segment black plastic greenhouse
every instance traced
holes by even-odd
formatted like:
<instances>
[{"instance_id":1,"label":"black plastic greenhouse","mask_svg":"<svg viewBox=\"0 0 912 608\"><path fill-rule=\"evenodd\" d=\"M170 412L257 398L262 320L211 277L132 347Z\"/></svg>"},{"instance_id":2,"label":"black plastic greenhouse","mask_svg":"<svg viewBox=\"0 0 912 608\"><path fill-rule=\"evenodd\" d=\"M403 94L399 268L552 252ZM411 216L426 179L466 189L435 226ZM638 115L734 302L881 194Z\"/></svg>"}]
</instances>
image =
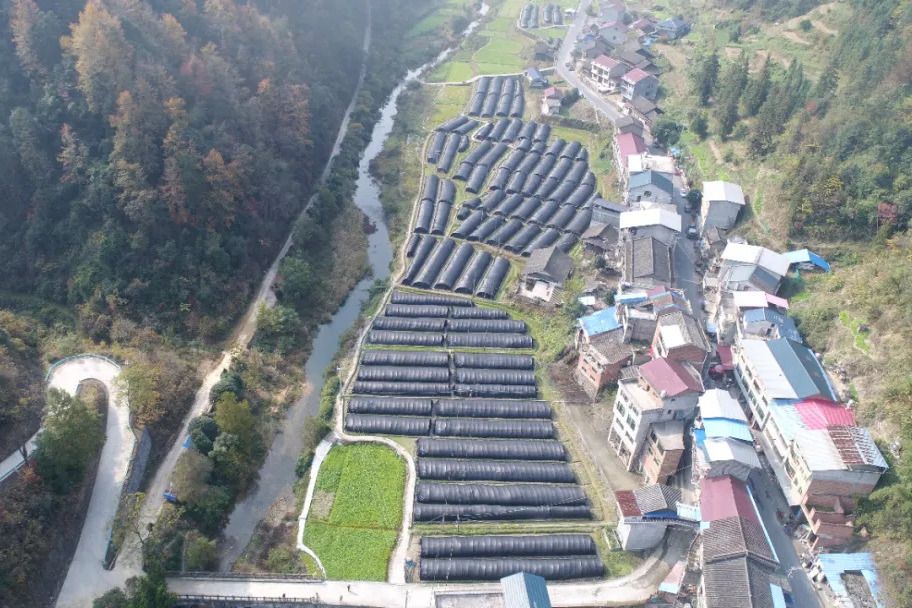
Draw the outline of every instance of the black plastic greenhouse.
<instances>
[{"instance_id":1,"label":"black plastic greenhouse","mask_svg":"<svg viewBox=\"0 0 912 608\"><path fill-rule=\"evenodd\" d=\"M437 418L434 422L434 435L444 437L473 437L490 439L494 438L509 439L550 439L554 437L555 431L553 424L550 420L532 419L524 419L520 420L465 418Z\"/></svg>"},{"instance_id":2,"label":"black plastic greenhouse","mask_svg":"<svg viewBox=\"0 0 912 608\"><path fill-rule=\"evenodd\" d=\"M486 481L552 483L576 483L576 477L571 467L564 463L537 461L532 462L518 461L492 461L478 460L432 459L423 458L417 461L418 476L422 479L453 481Z\"/></svg>"},{"instance_id":3,"label":"black plastic greenhouse","mask_svg":"<svg viewBox=\"0 0 912 608\"><path fill-rule=\"evenodd\" d=\"M586 534L543 534L519 536L498 535L422 537L420 543L420 554L422 558L479 557L542 556L574 556L597 555L597 546L593 538Z\"/></svg>"},{"instance_id":4,"label":"black plastic greenhouse","mask_svg":"<svg viewBox=\"0 0 912 608\"><path fill-rule=\"evenodd\" d=\"M444 334L440 333L420 332L390 331L385 331L371 330L368 335L368 342L371 344L386 345L413 346L442 346L444 343Z\"/></svg>"},{"instance_id":5,"label":"black plastic greenhouse","mask_svg":"<svg viewBox=\"0 0 912 608\"><path fill-rule=\"evenodd\" d=\"M598 557L563 557L561 558L513 558L491 559L464 558L442 559L429 558L420 560L420 579L425 580L445 581L468 580L498 580L506 576L520 572L537 575L549 580L562 580L601 577L604 573L604 566Z\"/></svg>"},{"instance_id":6,"label":"black plastic greenhouse","mask_svg":"<svg viewBox=\"0 0 912 608\"><path fill-rule=\"evenodd\" d=\"M432 415L433 403L432 399L410 398L368 397L352 397L348 403L348 412L354 414L367 414L401 416L423 416L428 417Z\"/></svg>"},{"instance_id":7,"label":"black plastic greenhouse","mask_svg":"<svg viewBox=\"0 0 912 608\"><path fill-rule=\"evenodd\" d=\"M552 414L549 402L543 401L489 399L441 399L435 405L433 409L434 414L441 417L468 417L489 418L550 419Z\"/></svg>"},{"instance_id":8,"label":"black plastic greenhouse","mask_svg":"<svg viewBox=\"0 0 912 608\"><path fill-rule=\"evenodd\" d=\"M591 519L590 507L583 505L558 506L538 505L515 506L511 505L458 504L414 503L413 517L416 522L429 523L449 523L479 521L508 520L575 519Z\"/></svg>"},{"instance_id":9,"label":"black plastic greenhouse","mask_svg":"<svg viewBox=\"0 0 912 608\"><path fill-rule=\"evenodd\" d=\"M566 461L566 449L558 440L487 440L452 438L422 438L418 440L417 449L419 457L492 459L497 460L525 460Z\"/></svg>"},{"instance_id":10,"label":"black plastic greenhouse","mask_svg":"<svg viewBox=\"0 0 912 608\"><path fill-rule=\"evenodd\" d=\"M450 394L450 385L445 382L406 382L384 381L365 381L359 380L354 382L353 393L367 395L393 395L416 396L444 396Z\"/></svg>"},{"instance_id":11,"label":"black plastic greenhouse","mask_svg":"<svg viewBox=\"0 0 912 608\"><path fill-rule=\"evenodd\" d=\"M430 419L425 417L385 416L354 414L347 414L345 418L345 429L351 432L377 434L403 435L418 436L427 435L430 427Z\"/></svg>"},{"instance_id":12,"label":"black plastic greenhouse","mask_svg":"<svg viewBox=\"0 0 912 608\"><path fill-rule=\"evenodd\" d=\"M532 337L525 334L497 333L453 333L447 335L446 342L449 347L479 348L533 348L533 342ZM495 288L487 283L488 277L487 275L481 287L475 293L480 297L493 298L499 286ZM502 258L497 258L493 266ZM494 268L488 272L489 276Z\"/></svg>"},{"instance_id":13,"label":"black plastic greenhouse","mask_svg":"<svg viewBox=\"0 0 912 608\"><path fill-rule=\"evenodd\" d=\"M571 506L588 505L588 500L582 488L576 485L522 484L462 484L435 482L419 482L416 487L415 500L421 503L436 503L470 505L486 505Z\"/></svg>"}]
</instances>

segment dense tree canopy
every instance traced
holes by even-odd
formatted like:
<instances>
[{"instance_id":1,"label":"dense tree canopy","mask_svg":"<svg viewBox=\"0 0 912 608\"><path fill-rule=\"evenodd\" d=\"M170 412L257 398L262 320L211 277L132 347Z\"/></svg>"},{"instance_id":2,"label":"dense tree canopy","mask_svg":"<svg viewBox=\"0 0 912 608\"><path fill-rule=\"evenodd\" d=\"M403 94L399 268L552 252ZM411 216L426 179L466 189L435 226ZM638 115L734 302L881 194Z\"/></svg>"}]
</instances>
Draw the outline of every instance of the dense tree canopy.
<instances>
[{"instance_id":1,"label":"dense tree canopy","mask_svg":"<svg viewBox=\"0 0 912 608\"><path fill-rule=\"evenodd\" d=\"M175 0L12 0L0 16L8 33L0 47L0 172L7 190L0 211L0 279L49 300L77 305L93 338L107 340L113 320L122 316L153 323L157 328L207 337L222 333L243 306L254 282L281 242L324 161L358 74L365 10L358 0L309 0L304 11L300 3Z\"/></svg>"}]
</instances>

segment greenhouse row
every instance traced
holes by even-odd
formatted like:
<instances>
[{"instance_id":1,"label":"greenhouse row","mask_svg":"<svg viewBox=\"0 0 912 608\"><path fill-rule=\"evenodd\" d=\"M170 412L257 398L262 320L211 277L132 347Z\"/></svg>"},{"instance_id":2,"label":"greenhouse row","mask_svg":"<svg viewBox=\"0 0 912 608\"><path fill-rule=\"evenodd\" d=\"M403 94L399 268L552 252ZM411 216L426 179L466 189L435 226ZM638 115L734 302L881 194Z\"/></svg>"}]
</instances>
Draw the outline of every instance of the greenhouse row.
<instances>
[{"instance_id":1,"label":"greenhouse row","mask_svg":"<svg viewBox=\"0 0 912 608\"><path fill-rule=\"evenodd\" d=\"M411 317L377 316L372 327L379 330L415 331L429 331L457 333L474 332L515 333L524 333L528 330L524 321L505 319L456 319L444 317Z\"/></svg>"},{"instance_id":2,"label":"greenhouse row","mask_svg":"<svg viewBox=\"0 0 912 608\"><path fill-rule=\"evenodd\" d=\"M477 127L480 122L465 115L460 115L438 126L435 131L438 132L448 133L453 132L463 135L467 135Z\"/></svg>"},{"instance_id":3,"label":"greenhouse row","mask_svg":"<svg viewBox=\"0 0 912 608\"><path fill-rule=\"evenodd\" d=\"M461 162L453 177L457 180L466 181L466 191L472 193L478 193L482 188L495 164L499 161L508 150L507 143L500 143L482 142ZM483 153L474 158L472 154L480 151Z\"/></svg>"},{"instance_id":4,"label":"greenhouse row","mask_svg":"<svg viewBox=\"0 0 912 608\"><path fill-rule=\"evenodd\" d=\"M418 461L417 466L419 479L458 481L479 481L557 483L576 483L576 477L571 467L564 463L542 462L523 462L462 460L452 459L424 459Z\"/></svg>"},{"instance_id":5,"label":"greenhouse row","mask_svg":"<svg viewBox=\"0 0 912 608\"><path fill-rule=\"evenodd\" d=\"M422 558L473 557L574 556L597 555L597 546L592 537L586 534L550 534L521 536L503 535L431 537L422 537L420 543L420 554Z\"/></svg>"},{"instance_id":6,"label":"greenhouse row","mask_svg":"<svg viewBox=\"0 0 912 608\"><path fill-rule=\"evenodd\" d=\"M483 397L513 399L534 399L537 395L537 387L533 385L511 384L475 384L423 381L368 380L359 378L353 385L354 394L367 395L422 396L426 397L435 396ZM425 368L438 370L441 368Z\"/></svg>"},{"instance_id":7,"label":"greenhouse row","mask_svg":"<svg viewBox=\"0 0 912 608\"><path fill-rule=\"evenodd\" d=\"M419 457L464 458L471 458L501 460L550 460L561 461L566 460L566 449L558 440L478 440L431 438L422 438L418 440L417 449Z\"/></svg>"},{"instance_id":8,"label":"greenhouse row","mask_svg":"<svg viewBox=\"0 0 912 608\"><path fill-rule=\"evenodd\" d=\"M403 331L392 331L373 329L367 335L367 344L376 344L380 346L430 346L458 348L532 348L534 344L531 336L524 334L486 334L482 333L460 334L445 334L441 332Z\"/></svg>"},{"instance_id":9,"label":"greenhouse row","mask_svg":"<svg viewBox=\"0 0 912 608\"><path fill-rule=\"evenodd\" d=\"M515 389L526 391L518 385L528 386L533 395L536 391L536 379L533 371L525 370L491 370L472 368L461 368L453 370L444 367L384 366L361 365L358 370L357 379L363 381L407 383L448 383L448 386L473 385L505 385L510 387L510 393ZM398 390L395 394L402 394Z\"/></svg>"},{"instance_id":10,"label":"greenhouse row","mask_svg":"<svg viewBox=\"0 0 912 608\"><path fill-rule=\"evenodd\" d=\"M538 153L544 152L547 135L550 131L550 127L545 124L540 124L533 121L524 122L521 118L502 118L497 121L484 124L474 133L473 138L478 141L509 143L516 143L519 150L530 150L539 145ZM537 132L545 135L537 137Z\"/></svg>"},{"instance_id":11,"label":"greenhouse row","mask_svg":"<svg viewBox=\"0 0 912 608\"><path fill-rule=\"evenodd\" d=\"M550 3L540 7L534 4L530 3L522 8L519 19L519 26L524 29L534 29L539 27L541 22L542 27L563 25L563 13L560 6Z\"/></svg>"},{"instance_id":12,"label":"greenhouse row","mask_svg":"<svg viewBox=\"0 0 912 608\"><path fill-rule=\"evenodd\" d=\"M518 520L569 519L591 519L591 512L588 506L581 505L575 506L553 506L547 505L525 506L514 506L471 504L464 505L452 504L438 504L416 503L413 509L413 517L415 522L426 523L466 523L474 521L486 521L499 520L503 521Z\"/></svg>"},{"instance_id":13,"label":"greenhouse row","mask_svg":"<svg viewBox=\"0 0 912 608\"><path fill-rule=\"evenodd\" d=\"M348 411L352 413L386 415L411 415L452 417L521 419L550 419L552 415L550 405L547 401L527 400L482 399L442 399L391 397L353 397L348 404Z\"/></svg>"},{"instance_id":14,"label":"greenhouse row","mask_svg":"<svg viewBox=\"0 0 912 608\"><path fill-rule=\"evenodd\" d=\"M415 233L442 235L446 230L456 194L455 184L450 179L439 179L436 175L430 174L425 181L423 193L418 205L418 211L414 229Z\"/></svg>"},{"instance_id":15,"label":"greenhouse row","mask_svg":"<svg viewBox=\"0 0 912 608\"><path fill-rule=\"evenodd\" d=\"M509 263L505 258L492 256L489 252L477 250L470 244L464 242L458 246L454 240L450 238L439 240L429 236L422 236L414 246L408 268L402 280L403 284L421 288L445 290L490 299L495 298L509 270Z\"/></svg>"},{"instance_id":16,"label":"greenhouse row","mask_svg":"<svg viewBox=\"0 0 912 608\"><path fill-rule=\"evenodd\" d=\"M601 577L604 573L604 566L597 556L584 557L520 558L481 559L475 558L463 558L441 559L436 558L420 559L420 579L427 581L490 580L498 580L513 573L522 572L538 575L548 580L563 580Z\"/></svg>"},{"instance_id":17,"label":"greenhouse row","mask_svg":"<svg viewBox=\"0 0 912 608\"><path fill-rule=\"evenodd\" d=\"M515 77L496 76L492 77L487 76L479 79L476 85L475 91L469 103L469 116L475 116L490 117L494 116L503 117L521 117L524 109L524 100L521 82Z\"/></svg>"},{"instance_id":18,"label":"greenhouse row","mask_svg":"<svg viewBox=\"0 0 912 608\"><path fill-rule=\"evenodd\" d=\"M415 501L421 503L437 503L459 505L543 506L588 506L588 500L584 491L577 485L516 484L448 483L423 481L416 484Z\"/></svg>"},{"instance_id":19,"label":"greenhouse row","mask_svg":"<svg viewBox=\"0 0 912 608\"><path fill-rule=\"evenodd\" d=\"M423 366L438 367L450 367L450 354L443 351L427 351L365 350L361 357L361 365ZM460 352L452 354L453 365L458 368L475 368L489 370L534 370L534 358L530 355L474 353L466 353ZM396 318L394 317L380 317L376 319L385 318Z\"/></svg>"},{"instance_id":20,"label":"greenhouse row","mask_svg":"<svg viewBox=\"0 0 912 608\"><path fill-rule=\"evenodd\" d=\"M550 420L518 420L439 418L384 415L358 414L350 413L345 416L345 428L350 431L370 434L440 436L445 437L474 437L486 439L549 439L554 437L556 431ZM549 480L523 479L516 479L513 481L544 481L567 482L574 480L560 479ZM475 461L476 465L498 465L502 463L483 461ZM512 466L517 463L509 463L504 466ZM437 479L448 479L445 477L433 477Z\"/></svg>"}]
</instances>

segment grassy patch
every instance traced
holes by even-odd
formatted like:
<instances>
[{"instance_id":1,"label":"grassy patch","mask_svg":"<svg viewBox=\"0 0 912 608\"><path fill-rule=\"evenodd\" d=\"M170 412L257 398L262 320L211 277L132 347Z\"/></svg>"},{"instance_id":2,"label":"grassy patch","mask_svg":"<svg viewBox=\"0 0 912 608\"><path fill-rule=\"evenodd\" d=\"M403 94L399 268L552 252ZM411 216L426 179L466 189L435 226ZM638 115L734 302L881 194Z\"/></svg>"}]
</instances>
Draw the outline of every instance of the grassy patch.
<instances>
[{"instance_id":1,"label":"grassy patch","mask_svg":"<svg viewBox=\"0 0 912 608\"><path fill-rule=\"evenodd\" d=\"M405 466L396 454L385 446L370 444L354 444L332 448L321 468L316 485L322 508L311 510L305 531L305 543L320 557L330 579L373 580L385 580L389 558L395 544L402 519L402 498L405 480Z\"/></svg>"},{"instance_id":2,"label":"grassy patch","mask_svg":"<svg viewBox=\"0 0 912 608\"><path fill-rule=\"evenodd\" d=\"M870 348L868 341L868 335L866 331L862 331L861 327L864 325L860 320L853 316L847 311L844 310L839 312L839 320L842 325L851 331L854 341L854 346L866 354L869 354Z\"/></svg>"}]
</instances>

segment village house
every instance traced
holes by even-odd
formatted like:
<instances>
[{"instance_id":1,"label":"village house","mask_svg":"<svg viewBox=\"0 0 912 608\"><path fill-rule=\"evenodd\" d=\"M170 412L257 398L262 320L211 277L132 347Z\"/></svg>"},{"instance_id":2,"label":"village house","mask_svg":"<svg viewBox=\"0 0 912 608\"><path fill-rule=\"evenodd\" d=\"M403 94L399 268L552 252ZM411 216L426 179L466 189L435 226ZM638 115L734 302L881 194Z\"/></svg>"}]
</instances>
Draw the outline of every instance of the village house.
<instances>
[{"instance_id":1,"label":"village house","mask_svg":"<svg viewBox=\"0 0 912 608\"><path fill-rule=\"evenodd\" d=\"M621 336L615 332L611 332L584 344L580 347L575 376L577 382L590 398L595 400L603 389L618 381L621 369L633 363L634 351L630 345L623 342Z\"/></svg>"},{"instance_id":2,"label":"village house","mask_svg":"<svg viewBox=\"0 0 912 608\"><path fill-rule=\"evenodd\" d=\"M604 257L606 266L609 267L616 267L618 261L617 259L619 236L619 231L616 226L609 224L605 224L598 222L592 222L589 227L581 236L585 253L592 255Z\"/></svg>"},{"instance_id":3,"label":"village house","mask_svg":"<svg viewBox=\"0 0 912 608\"><path fill-rule=\"evenodd\" d=\"M657 121L659 116L663 113L654 102L643 97L637 96L631 100L624 102L624 111L633 117L643 122L647 127L651 127Z\"/></svg>"},{"instance_id":4,"label":"village house","mask_svg":"<svg viewBox=\"0 0 912 608\"><path fill-rule=\"evenodd\" d=\"M695 480L705 477L732 476L746 482L752 470L759 470L761 465L755 449L748 422L738 402L726 391L719 389L708 389L698 400L699 413L693 429L694 440L693 445L694 456L693 476Z\"/></svg>"},{"instance_id":5,"label":"village house","mask_svg":"<svg viewBox=\"0 0 912 608\"><path fill-rule=\"evenodd\" d=\"M657 172L670 180L672 180L676 172L675 160L671 156L659 155L654 155L647 152L645 153L628 157L628 175L632 176L634 174L647 171ZM630 119L630 117L625 117L625 119Z\"/></svg>"},{"instance_id":6,"label":"village house","mask_svg":"<svg viewBox=\"0 0 912 608\"><path fill-rule=\"evenodd\" d=\"M784 315L789 307L788 300L759 290L748 290L746 291L724 291L718 294L718 306L712 317L718 339L721 343L730 344L736 340L739 331L738 326L742 323L744 313L750 310L770 308ZM786 326L784 330L790 330ZM775 338L783 336L771 336Z\"/></svg>"},{"instance_id":7,"label":"village house","mask_svg":"<svg viewBox=\"0 0 912 608\"><path fill-rule=\"evenodd\" d=\"M541 114L545 116L555 115L559 113L563 103L564 95L563 91L552 85L543 91L541 101Z\"/></svg>"},{"instance_id":8,"label":"village house","mask_svg":"<svg viewBox=\"0 0 912 608\"><path fill-rule=\"evenodd\" d=\"M696 319L690 314L680 310L674 310L664 314L660 315L657 322L657 327L652 344L652 354L656 356L693 364L698 369L702 369L706 362L710 351L710 346L707 338Z\"/></svg>"},{"instance_id":9,"label":"village house","mask_svg":"<svg viewBox=\"0 0 912 608\"><path fill-rule=\"evenodd\" d=\"M658 92L658 79L653 75L640 68L634 68L621 78L621 91L623 98L629 101L637 97L641 97L650 100L654 100Z\"/></svg>"},{"instance_id":10,"label":"village house","mask_svg":"<svg viewBox=\"0 0 912 608\"><path fill-rule=\"evenodd\" d=\"M623 327L617 317L617 306L610 306L603 309L577 319L577 329L575 337L575 348L580 351L584 346L606 337L606 334L615 334L622 339L623 333Z\"/></svg>"},{"instance_id":11,"label":"village house","mask_svg":"<svg viewBox=\"0 0 912 608\"><path fill-rule=\"evenodd\" d=\"M547 248L534 250L526 262L523 270L519 287L519 295L528 299L548 303L556 303L563 291L564 284L571 274L573 267L573 261L568 255L555 246Z\"/></svg>"},{"instance_id":12,"label":"village house","mask_svg":"<svg viewBox=\"0 0 912 608\"><path fill-rule=\"evenodd\" d=\"M773 294L777 292L782 279L788 273L789 261L785 256L763 247L729 241L721 256L721 262L718 274L719 289L732 291L749 290L759 290Z\"/></svg>"},{"instance_id":13,"label":"village house","mask_svg":"<svg viewBox=\"0 0 912 608\"><path fill-rule=\"evenodd\" d=\"M655 238L669 245L673 245L680 235L682 228L682 219L673 205L656 203L651 201L642 201L634 208L621 214L619 227L622 235L626 240L647 236Z\"/></svg>"},{"instance_id":14,"label":"village house","mask_svg":"<svg viewBox=\"0 0 912 608\"><path fill-rule=\"evenodd\" d=\"M642 551L654 548L661 543L669 526L696 528L699 522L693 520L695 508L681 502L681 490L661 484L654 484L631 490L615 491L615 504L618 517L616 532L622 548L628 551Z\"/></svg>"},{"instance_id":15,"label":"village house","mask_svg":"<svg viewBox=\"0 0 912 608\"><path fill-rule=\"evenodd\" d=\"M646 465L653 476L658 477L677 468L677 464L683 451L683 441L677 442L673 435L678 429L682 435L684 422L693 417L697 403L697 396L704 391L700 375L690 364L659 358L639 366L635 377L630 379L620 378L608 442L626 468L631 471L643 471ZM679 424L656 426L666 422L674 422Z\"/></svg>"},{"instance_id":16,"label":"village house","mask_svg":"<svg viewBox=\"0 0 912 608\"><path fill-rule=\"evenodd\" d=\"M624 340L628 342L639 342L650 343L654 337L658 322L658 317L667 312L679 310L690 312L690 306L681 290L659 287L643 294L626 293L616 296L618 319L623 327Z\"/></svg>"},{"instance_id":17,"label":"village house","mask_svg":"<svg viewBox=\"0 0 912 608\"><path fill-rule=\"evenodd\" d=\"M656 238L649 236L637 236L624 241L624 249L621 281L624 286L637 288L650 289L657 287L671 287L674 277L672 258L672 246Z\"/></svg>"},{"instance_id":18,"label":"village house","mask_svg":"<svg viewBox=\"0 0 912 608\"><path fill-rule=\"evenodd\" d=\"M614 138L614 147L616 163L619 169L622 174L626 173L628 164L626 159L631 155L640 154L646 151L647 147L642 137L631 132L621 134Z\"/></svg>"},{"instance_id":19,"label":"village house","mask_svg":"<svg viewBox=\"0 0 912 608\"><path fill-rule=\"evenodd\" d=\"M738 184L722 181L705 181L703 187L701 209L701 229L705 231L710 227L715 227L728 230L734 226L741 211L745 204L745 199L742 189Z\"/></svg>"},{"instance_id":20,"label":"village house","mask_svg":"<svg viewBox=\"0 0 912 608\"><path fill-rule=\"evenodd\" d=\"M697 606L704 608L773 608L787 605L783 589L784 579L777 574L778 561L767 540L768 536L749 491L742 481L728 477L703 478L700 485L700 510L702 522L701 579L698 588Z\"/></svg>"},{"instance_id":21,"label":"village house","mask_svg":"<svg viewBox=\"0 0 912 608\"><path fill-rule=\"evenodd\" d=\"M677 17L673 17L661 21L656 24L655 31L658 36L666 40L676 40L681 38L687 34L690 30L689 25L684 21Z\"/></svg>"},{"instance_id":22,"label":"village house","mask_svg":"<svg viewBox=\"0 0 912 608\"><path fill-rule=\"evenodd\" d=\"M640 35L649 35L655 33L655 24L649 19L645 17L641 17L630 25L630 29L636 32Z\"/></svg>"},{"instance_id":23,"label":"village house","mask_svg":"<svg viewBox=\"0 0 912 608\"><path fill-rule=\"evenodd\" d=\"M751 420L756 428L763 430L770 415L770 410L775 404L793 403L814 397L836 402L836 396L824 370L814 353L800 342L781 338L774 340L744 339L733 349L735 368L734 372L735 378L747 401L751 414Z\"/></svg>"},{"instance_id":24,"label":"village house","mask_svg":"<svg viewBox=\"0 0 912 608\"><path fill-rule=\"evenodd\" d=\"M644 136L645 130L642 122L631 116L626 115L618 118L618 119L615 123L615 130L617 135L621 135L625 133L633 133L641 138ZM638 157L642 155L634 155Z\"/></svg>"},{"instance_id":25,"label":"village house","mask_svg":"<svg viewBox=\"0 0 912 608\"><path fill-rule=\"evenodd\" d=\"M622 203L609 201L596 195L592 202L592 221L598 223L619 227L620 221L620 214L628 209L628 206Z\"/></svg>"},{"instance_id":26,"label":"village house","mask_svg":"<svg viewBox=\"0 0 912 608\"><path fill-rule=\"evenodd\" d=\"M595 58L590 65L590 73L593 80L597 86L597 90L602 93L609 92L615 90L619 87L621 78L628 70L627 66L618 60L607 55L603 54Z\"/></svg>"},{"instance_id":27,"label":"village house","mask_svg":"<svg viewBox=\"0 0 912 608\"><path fill-rule=\"evenodd\" d=\"M536 68L532 67L527 69L525 72L525 77L531 88L538 88L543 89L548 86L548 79Z\"/></svg>"},{"instance_id":28,"label":"village house","mask_svg":"<svg viewBox=\"0 0 912 608\"><path fill-rule=\"evenodd\" d=\"M580 37L577 42L575 48L576 55L585 61L590 61L602 55L608 54L612 51L613 47L601 38L596 36L591 33L587 33Z\"/></svg>"},{"instance_id":29,"label":"village house","mask_svg":"<svg viewBox=\"0 0 912 608\"><path fill-rule=\"evenodd\" d=\"M769 307L745 309L741 310L737 327L737 341L754 338L759 339L771 340L785 338L801 343L802 338L793 319L779 311Z\"/></svg>"},{"instance_id":30,"label":"village house","mask_svg":"<svg viewBox=\"0 0 912 608\"><path fill-rule=\"evenodd\" d=\"M633 155L628 158L628 169L630 176L627 183L626 196L626 202L631 205L642 201L652 201L667 204L672 203L674 187L671 179L661 172L649 170L635 172L630 169L630 160L635 158L639 162L643 155Z\"/></svg>"},{"instance_id":31,"label":"village house","mask_svg":"<svg viewBox=\"0 0 912 608\"><path fill-rule=\"evenodd\" d=\"M628 27L619 19L614 21L606 21L598 25L593 25L593 29L596 34L610 44L616 46L622 45L627 40Z\"/></svg>"}]
</instances>

